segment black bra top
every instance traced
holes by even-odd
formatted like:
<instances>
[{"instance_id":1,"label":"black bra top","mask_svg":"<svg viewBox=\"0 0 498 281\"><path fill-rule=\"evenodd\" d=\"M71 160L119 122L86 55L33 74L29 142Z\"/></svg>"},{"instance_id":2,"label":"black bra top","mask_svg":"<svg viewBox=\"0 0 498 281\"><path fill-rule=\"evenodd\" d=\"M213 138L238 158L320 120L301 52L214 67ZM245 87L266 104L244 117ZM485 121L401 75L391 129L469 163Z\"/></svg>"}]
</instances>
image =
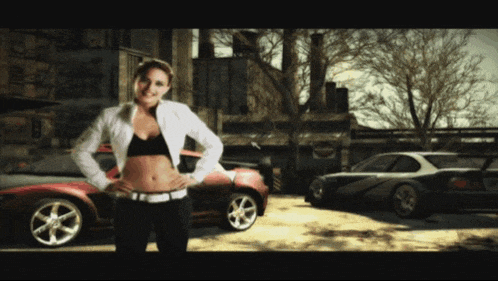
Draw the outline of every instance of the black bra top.
<instances>
[{"instance_id":1,"label":"black bra top","mask_svg":"<svg viewBox=\"0 0 498 281\"><path fill-rule=\"evenodd\" d=\"M136 134L134 134L132 140L129 145L127 153L128 157L136 156L149 155L165 155L169 158L171 158L169 150L164 138L162 134L159 135L151 139L147 140L143 140L139 138Z\"/></svg>"}]
</instances>

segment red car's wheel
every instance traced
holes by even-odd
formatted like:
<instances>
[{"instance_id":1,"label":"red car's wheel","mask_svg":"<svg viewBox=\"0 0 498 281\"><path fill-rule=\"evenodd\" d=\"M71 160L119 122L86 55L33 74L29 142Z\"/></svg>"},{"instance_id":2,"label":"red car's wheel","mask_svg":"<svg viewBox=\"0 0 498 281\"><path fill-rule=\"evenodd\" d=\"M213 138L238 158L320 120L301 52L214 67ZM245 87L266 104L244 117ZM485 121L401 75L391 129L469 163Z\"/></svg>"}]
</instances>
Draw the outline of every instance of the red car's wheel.
<instances>
[{"instance_id":1,"label":"red car's wheel","mask_svg":"<svg viewBox=\"0 0 498 281\"><path fill-rule=\"evenodd\" d=\"M51 198L41 200L37 203L30 213L27 223L30 230L27 231L31 244L48 247L57 247L65 245L74 240L81 231L83 223L83 217L81 212L77 206L68 200L62 199Z\"/></svg>"},{"instance_id":2,"label":"red car's wheel","mask_svg":"<svg viewBox=\"0 0 498 281\"><path fill-rule=\"evenodd\" d=\"M251 195L243 193L236 193L231 196L227 207L224 216L223 227L230 230L241 231L249 229L255 222L257 218L258 206L256 201Z\"/></svg>"}]
</instances>

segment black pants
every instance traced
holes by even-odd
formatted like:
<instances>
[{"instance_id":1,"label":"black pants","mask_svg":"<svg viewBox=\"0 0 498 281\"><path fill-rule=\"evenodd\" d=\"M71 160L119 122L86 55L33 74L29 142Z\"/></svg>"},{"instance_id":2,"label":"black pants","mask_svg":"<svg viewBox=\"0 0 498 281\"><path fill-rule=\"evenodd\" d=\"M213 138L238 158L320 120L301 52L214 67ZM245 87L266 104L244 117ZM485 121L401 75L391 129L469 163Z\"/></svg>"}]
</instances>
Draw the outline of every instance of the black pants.
<instances>
[{"instance_id":1,"label":"black pants","mask_svg":"<svg viewBox=\"0 0 498 281\"><path fill-rule=\"evenodd\" d=\"M191 223L192 204L191 199L187 197L162 203L151 203L129 200L131 199L118 199L116 203L114 221L116 253L145 253L151 231L155 230L157 247L161 253L174 255L185 253L187 249L189 234Z\"/></svg>"}]
</instances>

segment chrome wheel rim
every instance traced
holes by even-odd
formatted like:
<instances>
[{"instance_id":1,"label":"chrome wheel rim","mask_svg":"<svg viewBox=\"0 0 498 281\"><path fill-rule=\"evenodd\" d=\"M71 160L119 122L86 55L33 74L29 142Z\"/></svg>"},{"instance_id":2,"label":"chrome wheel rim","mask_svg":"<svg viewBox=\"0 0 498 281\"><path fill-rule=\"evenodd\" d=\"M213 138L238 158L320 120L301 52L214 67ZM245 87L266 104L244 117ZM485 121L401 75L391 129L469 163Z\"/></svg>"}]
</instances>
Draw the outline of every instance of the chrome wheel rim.
<instances>
[{"instance_id":1,"label":"chrome wheel rim","mask_svg":"<svg viewBox=\"0 0 498 281\"><path fill-rule=\"evenodd\" d=\"M31 235L40 243L47 246L60 246L65 244L74 239L80 231L82 226L82 215L76 206L70 202L62 201L52 201L44 204L37 208L33 213L30 222L30 227Z\"/></svg>"},{"instance_id":2,"label":"chrome wheel rim","mask_svg":"<svg viewBox=\"0 0 498 281\"><path fill-rule=\"evenodd\" d=\"M397 213L404 216L411 214L415 209L418 199L416 191L410 186L400 186L396 191L393 197L394 201L394 207Z\"/></svg>"},{"instance_id":3,"label":"chrome wheel rim","mask_svg":"<svg viewBox=\"0 0 498 281\"><path fill-rule=\"evenodd\" d=\"M230 202L227 213L228 221L233 228L237 230L244 230L249 228L255 221L257 217L257 204L253 198L247 195L243 195L235 198Z\"/></svg>"}]
</instances>

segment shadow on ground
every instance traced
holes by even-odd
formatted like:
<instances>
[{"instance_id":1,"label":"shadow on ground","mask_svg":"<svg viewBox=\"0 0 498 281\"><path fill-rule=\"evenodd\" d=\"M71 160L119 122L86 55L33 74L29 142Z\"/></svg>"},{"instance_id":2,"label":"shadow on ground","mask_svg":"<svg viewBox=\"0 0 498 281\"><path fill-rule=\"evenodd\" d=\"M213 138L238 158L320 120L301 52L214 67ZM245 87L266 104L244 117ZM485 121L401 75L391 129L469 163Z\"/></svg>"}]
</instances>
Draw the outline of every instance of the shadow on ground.
<instances>
[{"instance_id":1,"label":"shadow on ground","mask_svg":"<svg viewBox=\"0 0 498 281\"><path fill-rule=\"evenodd\" d=\"M374 238L382 240L388 244L393 240L392 232L428 231L435 230L451 230L498 229L498 213L436 213L425 219L403 219L394 214L394 212L384 209L379 209L378 207L354 203L337 206L331 206L319 207L323 210L333 210L346 212L367 217L380 222L383 222L402 226L385 229L381 231L368 230L364 231L352 230L345 230L341 231L327 230L314 231L313 234L322 237L334 237L343 236L356 237L360 239L365 239ZM454 251L475 250L498 251L498 230L496 234L489 234L485 236L470 235L452 244L438 247L442 251ZM318 208L306 203L295 206L299 208Z\"/></svg>"},{"instance_id":2,"label":"shadow on ground","mask_svg":"<svg viewBox=\"0 0 498 281\"><path fill-rule=\"evenodd\" d=\"M406 227L395 228L395 230L402 231L425 230L455 230L491 228L498 228L498 212L490 213L436 213L425 219L403 219L394 214L395 213L384 208L379 208L375 206L352 202L353 203L345 203L335 206L328 206L320 207L320 209L325 209L347 212L368 217L377 221L387 223L405 225ZM303 202L303 204L297 205L298 208L318 208Z\"/></svg>"},{"instance_id":3,"label":"shadow on ground","mask_svg":"<svg viewBox=\"0 0 498 281\"><path fill-rule=\"evenodd\" d=\"M105 227L107 228L93 229L80 235L77 240L67 245L71 247L94 246L99 246L114 245L114 233L112 227ZM231 232L218 227L214 224L205 223L201 224L196 224L192 226L190 233L190 238L199 238L207 236L212 236L226 234ZM33 247L27 244L19 238L7 237L0 240L0 251L3 249L28 249ZM149 239L149 242L156 242L155 232L152 232Z\"/></svg>"}]
</instances>

